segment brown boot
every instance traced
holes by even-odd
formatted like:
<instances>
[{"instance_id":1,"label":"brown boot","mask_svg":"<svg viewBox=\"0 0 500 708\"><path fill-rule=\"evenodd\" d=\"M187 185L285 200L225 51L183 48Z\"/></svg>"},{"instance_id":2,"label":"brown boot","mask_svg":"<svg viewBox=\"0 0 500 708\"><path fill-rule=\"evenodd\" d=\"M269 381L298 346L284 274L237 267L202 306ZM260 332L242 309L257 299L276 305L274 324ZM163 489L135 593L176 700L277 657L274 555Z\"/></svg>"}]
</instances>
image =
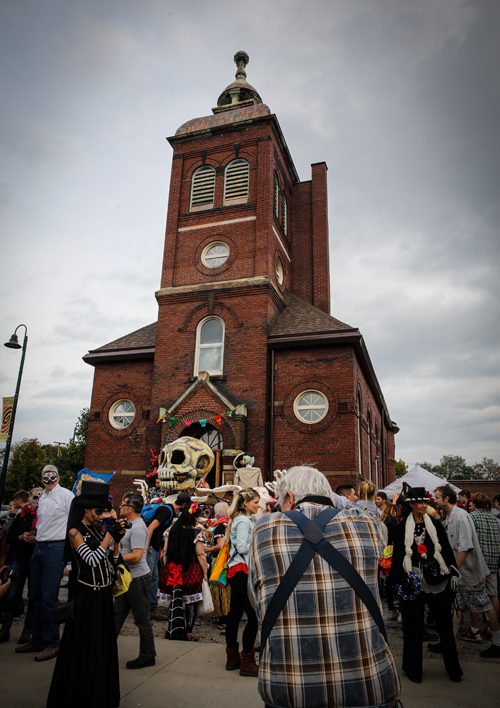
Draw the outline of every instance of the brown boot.
<instances>
[{"instance_id":1,"label":"brown boot","mask_svg":"<svg viewBox=\"0 0 500 708\"><path fill-rule=\"evenodd\" d=\"M240 676L247 676L258 677L258 666L255 661L254 651L250 652L251 653L243 652L241 654Z\"/></svg>"},{"instance_id":2,"label":"brown boot","mask_svg":"<svg viewBox=\"0 0 500 708\"><path fill-rule=\"evenodd\" d=\"M226 664L225 668L229 671L240 669L241 661L241 657L239 653L239 646L237 643L237 646L233 648L226 647Z\"/></svg>"}]
</instances>

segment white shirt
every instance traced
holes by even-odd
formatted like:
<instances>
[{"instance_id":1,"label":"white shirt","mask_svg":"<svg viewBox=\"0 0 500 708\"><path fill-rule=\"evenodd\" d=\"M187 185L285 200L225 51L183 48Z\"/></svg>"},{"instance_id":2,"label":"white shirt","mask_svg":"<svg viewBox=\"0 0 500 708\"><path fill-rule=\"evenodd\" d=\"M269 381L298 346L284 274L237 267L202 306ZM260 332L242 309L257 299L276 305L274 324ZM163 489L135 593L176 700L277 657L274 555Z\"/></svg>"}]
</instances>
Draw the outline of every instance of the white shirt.
<instances>
[{"instance_id":1,"label":"white shirt","mask_svg":"<svg viewBox=\"0 0 500 708\"><path fill-rule=\"evenodd\" d=\"M66 530L71 502L74 498L73 492L57 484L49 493L46 488L40 498L37 513L36 542L64 540L66 536Z\"/></svg>"}]
</instances>

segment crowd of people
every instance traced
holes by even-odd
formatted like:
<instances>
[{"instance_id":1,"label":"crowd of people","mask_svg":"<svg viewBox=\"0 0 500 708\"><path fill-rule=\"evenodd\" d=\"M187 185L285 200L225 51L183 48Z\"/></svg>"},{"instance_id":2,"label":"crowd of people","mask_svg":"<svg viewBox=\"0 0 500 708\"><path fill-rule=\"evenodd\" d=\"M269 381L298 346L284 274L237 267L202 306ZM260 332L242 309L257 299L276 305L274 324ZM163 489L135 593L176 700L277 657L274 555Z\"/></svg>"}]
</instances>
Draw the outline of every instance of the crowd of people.
<instances>
[{"instance_id":1,"label":"crowd of people","mask_svg":"<svg viewBox=\"0 0 500 708\"><path fill-rule=\"evenodd\" d=\"M258 677L258 689L266 705L282 708L319 708L323 706L384 706L394 704L400 693L400 682L387 639L380 598L386 599L388 621L401 621L403 633L403 671L411 682L423 681L423 644L432 626L437 632L427 649L441 656L450 681L460 682L462 674L456 640L492 644L481 652L483 658L500 658L499 592L500 528L500 494L492 502L485 494L461 492L461 500L447 483L430 493L422 487L405 489L390 500L368 480L357 489L347 484L332 490L326 476L308 466L293 467L276 481L275 498L262 507L259 491L249 486L211 505L182 492L167 504L154 486L147 501L135 490L125 493L117 511L111 507L109 483L84 481L78 496L60 486L58 470L49 464L42 470L40 487L15 494L4 533L3 552L10 570L0 589L2 619L0 642L9 641L13 621L24 614L23 590L28 582L28 606L16 653L35 653L35 661L56 660L47 706L59 707L70 693L74 707L85 706L98 694L109 708L120 705L117 638L130 611L139 632L138 654L125 663L128 670L155 666L156 653L153 621L165 622L165 640L196 641L195 628L199 607L214 606L214 620L226 637L226 669L247 677ZM69 563L68 602L60 606L57 600L64 569ZM224 553L224 573L209 586L207 581ZM464 610L470 614L470 627L461 632ZM244 614L246 619L239 645L239 632ZM165 613L159 611L159 601L165 603Z\"/></svg>"}]
</instances>

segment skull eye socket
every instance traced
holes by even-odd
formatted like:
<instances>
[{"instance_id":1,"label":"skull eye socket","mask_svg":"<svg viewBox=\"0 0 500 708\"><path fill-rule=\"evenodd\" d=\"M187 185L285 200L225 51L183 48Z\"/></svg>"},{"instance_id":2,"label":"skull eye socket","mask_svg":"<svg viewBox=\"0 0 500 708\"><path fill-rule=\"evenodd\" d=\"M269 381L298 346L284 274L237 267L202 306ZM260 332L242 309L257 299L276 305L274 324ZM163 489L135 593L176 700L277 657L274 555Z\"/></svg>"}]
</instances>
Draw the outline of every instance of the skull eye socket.
<instances>
[{"instance_id":1,"label":"skull eye socket","mask_svg":"<svg viewBox=\"0 0 500 708\"><path fill-rule=\"evenodd\" d=\"M160 452L159 459L159 466L162 466L166 459L166 454L163 450Z\"/></svg>"},{"instance_id":2,"label":"skull eye socket","mask_svg":"<svg viewBox=\"0 0 500 708\"><path fill-rule=\"evenodd\" d=\"M202 455L198 460L196 464L196 467L198 470L203 469L209 464L210 464L210 458L206 455Z\"/></svg>"},{"instance_id":3,"label":"skull eye socket","mask_svg":"<svg viewBox=\"0 0 500 708\"><path fill-rule=\"evenodd\" d=\"M185 454L182 450L178 449L177 449L172 452L171 459L171 464L176 465L181 465L185 460Z\"/></svg>"}]
</instances>

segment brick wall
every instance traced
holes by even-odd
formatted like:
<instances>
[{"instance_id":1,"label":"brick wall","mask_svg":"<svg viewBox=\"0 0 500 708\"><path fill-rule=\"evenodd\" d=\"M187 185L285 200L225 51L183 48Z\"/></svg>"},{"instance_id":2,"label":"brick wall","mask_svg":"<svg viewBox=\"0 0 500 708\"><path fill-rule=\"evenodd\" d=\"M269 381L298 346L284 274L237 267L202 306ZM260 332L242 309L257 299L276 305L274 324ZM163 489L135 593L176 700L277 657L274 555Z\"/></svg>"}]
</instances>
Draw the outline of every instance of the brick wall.
<instances>
[{"instance_id":1,"label":"brick wall","mask_svg":"<svg viewBox=\"0 0 500 708\"><path fill-rule=\"evenodd\" d=\"M248 418L220 428L225 447L244 445L253 453L265 476L269 474L270 415L269 404L270 369L267 336L284 303L286 289L329 313L329 267L326 163L313 164L311 182L294 183L274 115L246 126L231 125L194 139L188 136L172 140L174 148L162 269L155 359L96 365L89 429L87 464L91 469L119 470L112 483L118 494L130 488L132 478L150 471L150 447L158 448L169 433L167 425L156 423L160 408L169 409L193 382L197 325L206 317L214 314L225 323L223 375L211 380L232 405L247 405ZM299 462L310 462L326 473L334 487L345 481L359 483L358 420L355 402L358 380L362 396L361 431L361 462L363 475L370 477L369 453L373 460L381 442L373 436L368 449L367 405L371 406L373 423L381 430L380 416L351 348L326 346L276 351L273 468L283 468ZM303 387L323 389L331 404L327 419L321 426L299 424L293 413L293 400ZM223 206L224 168L236 157L247 159L250 166L249 197L246 204ZM203 163L216 169L214 208L208 210L189 212L192 175ZM204 389L199 389L175 411L175 417L208 417L225 413L223 404ZM109 408L119 396L133 401L138 414L131 427L119 432L109 424ZM230 257L220 268L210 269L202 265L201 252L212 241L224 241L230 248ZM287 199L288 225L286 232L273 210L273 173L277 171L281 193ZM276 260L279 256L284 267L284 283L276 282ZM387 436L387 458L394 455L393 440ZM386 484L391 480L390 462L384 472ZM182 434L182 421L174 433Z\"/></svg>"}]
</instances>

